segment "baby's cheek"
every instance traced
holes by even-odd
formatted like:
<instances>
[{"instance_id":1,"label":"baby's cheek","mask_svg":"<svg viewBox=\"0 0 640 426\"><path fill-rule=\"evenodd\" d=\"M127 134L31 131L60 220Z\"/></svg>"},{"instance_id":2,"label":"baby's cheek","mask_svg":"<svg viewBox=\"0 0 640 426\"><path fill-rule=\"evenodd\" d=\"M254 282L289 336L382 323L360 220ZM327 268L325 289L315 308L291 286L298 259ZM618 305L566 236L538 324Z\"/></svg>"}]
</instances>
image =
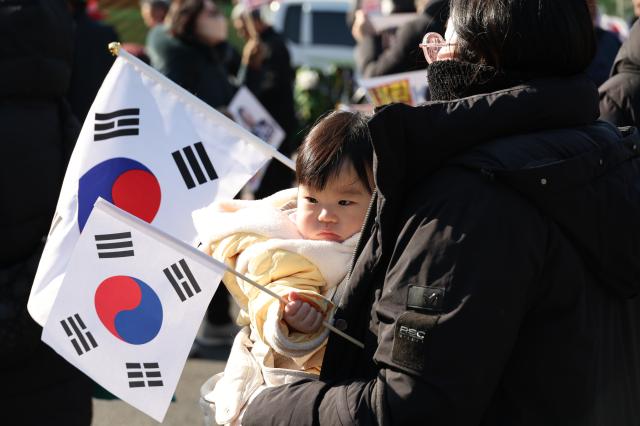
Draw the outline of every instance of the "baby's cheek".
<instances>
[{"instance_id":1,"label":"baby's cheek","mask_svg":"<svg viewBox=\"0 0 640 426\"><path fill-rule=\"evenodd\" d=\"M312 230L310 220L309 218L302 215L300 215L297 219L296 224L298 231L304 238L308 238L312 234Z\"/></svg>"}]
</instances>

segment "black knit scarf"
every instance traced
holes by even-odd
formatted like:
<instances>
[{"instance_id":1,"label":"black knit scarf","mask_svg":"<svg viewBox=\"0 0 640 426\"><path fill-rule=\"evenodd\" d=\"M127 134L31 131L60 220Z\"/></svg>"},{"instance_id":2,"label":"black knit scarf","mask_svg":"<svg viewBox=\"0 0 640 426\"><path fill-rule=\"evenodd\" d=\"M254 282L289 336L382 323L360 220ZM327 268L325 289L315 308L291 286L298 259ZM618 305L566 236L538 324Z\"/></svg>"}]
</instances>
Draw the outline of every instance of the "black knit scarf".
<instances>
[{"instance_id":1,"label":"black knit scarf","mask_svg":"<svg viewBox=\"0 0 640 426\"><path fill-rule=\"evenodd\" d=\"M523 81L522 77L514 76L499 72L494 67L454 60L435 61L428 66L427 75L431 100L447 101L484 93L488 93L517 85Z\"/></svg>"}]
</instances>

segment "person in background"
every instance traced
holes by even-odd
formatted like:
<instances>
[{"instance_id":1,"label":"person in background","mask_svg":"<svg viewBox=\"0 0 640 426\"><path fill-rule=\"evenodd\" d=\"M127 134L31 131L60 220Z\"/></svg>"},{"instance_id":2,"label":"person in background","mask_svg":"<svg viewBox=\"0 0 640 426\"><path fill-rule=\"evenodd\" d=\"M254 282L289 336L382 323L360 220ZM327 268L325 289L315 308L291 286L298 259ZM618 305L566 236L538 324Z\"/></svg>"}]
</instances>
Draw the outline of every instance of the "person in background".
<instances>
[{"instance_id":1,"label":"person in background","mask_svg":"<svg viewBox=\"0 0 640 426\"><path fill-rule=\"evenodd\" d=\"M598 20L597 0L587 0L587 4L593 21L596 38L596 53L591 63L586 71L587 75L592 79L596 86L600 86L608 79L610 71L621 45L620 38L614 32L603 29L597 24Z\"/></svg>"},{"instance_id":2,"label":"person in background","mask_svg":"<svg viewBox=\"0 0 640 426\"><path fill-rule=\"evenodd\" d=\"M66 99L72 73L73 49L73 23L66 0L33 0L25 1L0 2L0 124L0 233L2 237L0 248L0 402L4 424L71 426L90 426L92 417L92 381L41 341L42 328L32 320L27 310L27 300L54 212L67 163L80 129Z\"/></svg>"},{"instance_id":3,"label":"person in background","mask_svg":"<svg viewBox=\"0 0 640 426\"><path fill-rule=\"evenodd\" d=\"M169 0L140 0L140 10L141 16L146 26L150 29L163 23L169 9Z\"/></svg>"},{"instance_id":4,"label":"person in background","mask_svg":"<svg viewBox=\"0 0 640 426\"><path fill-rule=\"evenodd\" d=\"M611 73L611 78L604 83L599 89L601 118L621 127L626 126L640 127L640 23L636 22L631 29L629 37L622 46L615 60Z\"/></svg>"},{"instance_id":5,"label":"person in background","mask_svg":"<svg viewBox=\"0 0 640 426\"><path fill-rule=\"evenodd\" d=\"M416 10L419 16L414 20L409 22L398 28L395 34L393 43L381 53L374 34L372 25L367 19L366 14L361 10L356 10L352 29L352 33L357 43L355 50L356 69L363 77L372 77L405 72L426 68L426 64L418 46L425 33L430 32L444 33L445 25L448 18L449 0L415 0Z\"/></svg>"},{"instance_id":6,"label":"person in background","mask_svg":"<svg viewBox=\"0 0 640 426\"><path fill-rule=\"evenodd\" d=\"M428 37L423 47L433 101L415 107L398 103L382 108L368 121L374 152L375 194L346 284L337 287L335 326L364 344L363 349L334 334L330 334L319 380L303 380L263 390L248 405L242 425L425 425L470 426L597 425L636 426L640 424L640 341L638 337L640 277L640 136L635 129L623 131L599 119L598 94L595 85L583 74L596 50L592 20L584 0L451 0L451 37Z\"/></svg>"},{"instance_id":7,"label":"person in background","mask_svg":"<svg viewBox=\"0 0 640 426\"><path fill-rule=\"evenodd\" d=\"M115 57L108 50L108 43L119 41L118 35L113 27L94 20L87 15L86 10L87 4L86 0L66 0L75 22L74 51L71 79L69 88L68 97L72 110L82 124L106 75L115 61Z\"/></svg>"},{"instance_id":8,"label":"person in background","mask_svg":"<svg viewBox=\"0 0 640 426\"><path fill-rule=\"evenodd\" d=\"M278 151L289 157L298 147L294 133L297 128L297 123L293 95L294 71L291 65L290 56L283 37L279 34L261 18L259 9L247 11L240 2L234 7L231 17L238 34L246 41L242 54L241 64L237 77L237 84L246 86L251 91L284 131L286 136ZM293 186L294 172L277 161L271 161L257 191L253 194L255 198L263 198L278 191Z\"/></svg>"},{"instance_id":9,"label":"person in background","mask_svg":"<svg viewBox=\"0 0 640 426\"><path fill-rule=\"evenodd\" d=\"M145 25L148 29L146 39L148 40L150 33L161 27L168 11L170 0L140 0L140 15ZM145 44L142 44L131 42L122 43L122 48L147 64L150 65L150 59L146 51L146 46L147 42L145 40Z\"/></svg>"},{"instance_id":10,"label":"person in background","mask_svg":"<svg viewBox=\"0 0 640 426\"><path fill-rule=\"evenodd\" d=\"M230 81L226 70L214 46L227 41L227 20L213 0L173 0L164 24L148 34L147 50L152 66L172 80L214 108L225 111L235 91Z\"/></svg>"},{"instance_id":11,"label":"person in background","mask_svg":"<svg viewBox=\"0 0 640 426\"><path fill-rule=\"evenodd\" d=\"M637 21L640 16L640 0L632 0L633 10L633 16L630 22L630 26L631 26Z\"/></svg>"},{"instance_id":12,"label":"person in background","mask_svg":"<svg viewBox=\"0 0 640 426\"><path fill-rule=\"evenodd\" d=\"M346 18L348 28L353 29L355 17L358 13L358 20L365 20L367 13L379 13L382 15L387 15L403 13L416 13L416 5L414 0L356 0L351 2L351 7ZM386 49L390 47L395 38L397 27L386 29L377 33L369 22L365 22L360 30L363 39L367 39L367 41L361 40L360 43L365 44L372 50L371 55L376 58Z\"/></svg>"}]
</instances>

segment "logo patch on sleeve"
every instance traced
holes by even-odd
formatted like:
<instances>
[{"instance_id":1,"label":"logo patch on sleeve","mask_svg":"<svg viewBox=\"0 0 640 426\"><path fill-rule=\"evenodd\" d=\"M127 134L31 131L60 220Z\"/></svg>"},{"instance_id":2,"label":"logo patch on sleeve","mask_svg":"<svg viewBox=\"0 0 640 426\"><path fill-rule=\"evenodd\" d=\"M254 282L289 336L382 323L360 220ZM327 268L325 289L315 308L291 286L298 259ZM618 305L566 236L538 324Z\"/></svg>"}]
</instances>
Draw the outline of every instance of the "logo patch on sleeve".
<instances>
[{"instance_id":1,"label":"logo patch on sleeve","mask_svg":"<svg viewBox=\"0 0 640 426\"><path fill-rule=\"evenodd\" d=\"M392 360L400 365L407 367L413 370L419 371L423 370L427 348L429 333L437 324L439 316L429 315L410 311L406 311L396 321L392 354Z\"/></svg>"},{"instance_id":2,"label":"logo patch on sleeve","mask_svg":"<svg viewBox=\"0 0 640 426\"><path fill-rule=\"evenodd\" d=\"M444 304L444 300L445 292L444 288L438 287L415 286L409 286L407 297L407 308L411 309L422 310L433 312L442 312Z\"/></svg>"}]
</instances>

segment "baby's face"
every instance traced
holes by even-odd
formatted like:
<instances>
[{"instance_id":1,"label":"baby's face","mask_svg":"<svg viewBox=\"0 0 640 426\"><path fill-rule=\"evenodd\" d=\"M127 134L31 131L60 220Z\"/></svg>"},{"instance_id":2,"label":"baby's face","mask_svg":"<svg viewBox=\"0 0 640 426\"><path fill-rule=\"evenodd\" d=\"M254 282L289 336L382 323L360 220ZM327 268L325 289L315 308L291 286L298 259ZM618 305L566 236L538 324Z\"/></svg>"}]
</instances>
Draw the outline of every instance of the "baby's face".
<instances>
[{"instance_id":1,"label":"baby's face","mask_svg":"<svg viewBox=\"0 0 640 426\"><path fill-rule=\"evenodd\" d=\"M296 221L297 228L305 239L335 241L340 243L360 231L367 211L371 196L366 186L360 181L353 166L347 162L336 178L330 180L322 191L303 185L299 185L298 190Z\"/></svg>"}]
</instances>

